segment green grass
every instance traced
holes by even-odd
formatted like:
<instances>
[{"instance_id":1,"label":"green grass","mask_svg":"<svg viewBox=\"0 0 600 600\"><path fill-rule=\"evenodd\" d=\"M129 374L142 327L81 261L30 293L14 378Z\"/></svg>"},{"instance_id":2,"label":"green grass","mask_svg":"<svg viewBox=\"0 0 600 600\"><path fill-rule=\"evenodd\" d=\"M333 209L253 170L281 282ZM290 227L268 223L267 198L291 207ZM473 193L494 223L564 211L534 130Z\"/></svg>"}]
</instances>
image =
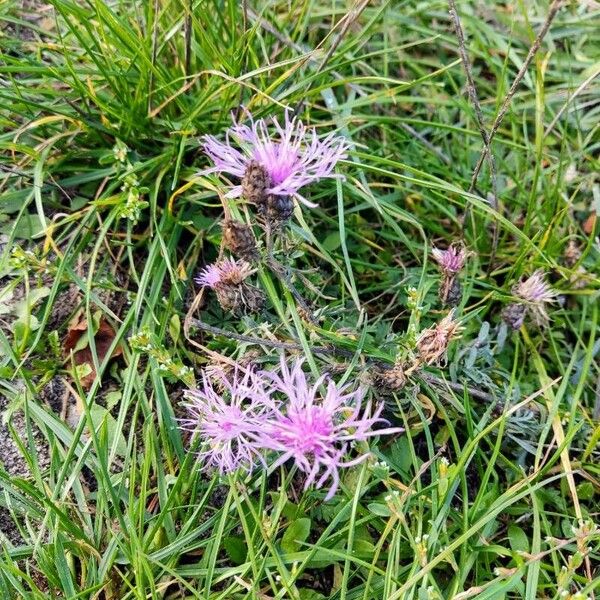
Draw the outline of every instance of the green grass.
<instances>
[{"instance_id":1,"label":"green grass","mask_svg":"<svg viewBox=\"0 0 600 600\"><path fill-rule=\"evenodd\" d=\"M600 509L599 338L600 247L594 213L600 211L600 9L595 2L565 2L528 70L493 141L499 204L497 212L487 202L492 186L486 164L472 193L468 185L483 146L446 2L373 1L356 17L351 2L314 0L257 2L217 1L50 0L49 4L8 0L0 5L0 227L4 249L0 263L0 390L4 439L25 463L19 474L0 447L0 598L142 599L157 598L344 600L466 598L584 598L600 594L600 536L578 521L598 519ZM372 361L390 362L413 348L416 333L445 316L436 294L439 276L429 250L462 239L471 254L462 277L461 338L451 344L448 361L386 399L388 417L407 433L371 445L373 460L347 471L338 494L327 503L321 490L302 491L298 474L290 468L221 480L199 472L189 439L180 433L181 394L216 352L238 360L254 351L259 362L273 366L279 350L184 329L185 318L195 294L192 277L220 253L222 208L218 177L197 175L208 163L200 148L202 134L222 135L240 103L261 118L302 106L301 117L322 132L338 130L356 145L341 167L345 181L323 181L309 190L317 209L297 208L285 241L276 243L275 255L292 269L293 282L320 320L308 324L286 282L264 263L257 278L268 299L263 313L238 319L221 312L210 293L198 317L229 332L301 344L314 372L335 368L338 377L370 387ZM458 9L488 130L548 11L547 1L507 3L461 2ZM499 315L518 279L541 267L560 294L547 328L529 324L507 336ZM62 347L72 317L111 324L123 356L113 359L88 336L91 361L100 375L88 390ZM126 218L126 178L134 174L143 201L138 220ZM72 420L48 405L48 383L62 381ZM252 218L247 206L229 201L227 208L243 220ZM330 343L347 351L341 358L317 352ZM132 173L114 155L125 144ZM581 253L569 262L570 243Z\"/></svg>"}]
</instances>

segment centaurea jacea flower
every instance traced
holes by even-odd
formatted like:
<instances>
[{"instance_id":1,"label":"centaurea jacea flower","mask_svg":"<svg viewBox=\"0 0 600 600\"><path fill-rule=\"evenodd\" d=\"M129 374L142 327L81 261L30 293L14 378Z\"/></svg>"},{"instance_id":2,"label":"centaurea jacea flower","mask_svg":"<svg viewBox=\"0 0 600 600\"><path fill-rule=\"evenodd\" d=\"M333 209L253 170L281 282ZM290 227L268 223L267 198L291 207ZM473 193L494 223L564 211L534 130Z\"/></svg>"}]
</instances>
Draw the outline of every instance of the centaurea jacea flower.
<instances>
[{"instance_id":1,"label":"centaurea jacea flower","mask_svg":"<svg viewBox=\"0 0 600 600\"><path fill-rule=\"evenodd\" d=\"M232 472L239 468L251 471L257 460L264 463L262 437L266 423L276 408L276 402L272 400L268 384L262 377L251 370L236 369L230 376L216 370L203 373L199 388L186 391L188 418L181 420L182 428L198 434L202 440L198 458L204 470L218 470L221 475Z\"/></svg>"},{"instance_id":2,"label":"centaurea jacea flower","mask_svg":"<svg viewBox=\"0 0 600 600\"><path fill-rule=\"evenodd\" d=\"M445 251L438 248L433 248L431 253L433 258L438 264L442 272L455 274L461 271L464 266L467 255L465 248L459 245L451 245Z\"/></svg>"},{"instance_id":3,"label":"centaurea jacea flower","mask_svg":"<svg viewBox=\"0 0 600 600\"><path fill-rule=\"evenodd\" d=\"M546 303L554 302L558 292L552 289L545 279L545 275L542 269L538 269L528 278L520 281L513 289L514 294L526 302L542 306Z\"/></svg>"},{"instance_id":4,"label":"centaurea jacea flower","mask_svg":"<svg viewBox=\"0 0 600 600\"><path fill-rule=\"evenodd\" d=\"M400 428L373 429L376 425L387 424L386 420L380 417L383 407L381 403L373 412L369 401L362 410L363 390L349 391L348 386L339 386L325 375L317 379L314 384L310 386L307 376L302 369L303 361L298 359L290 368L282 357L280 373L265 373L273 382L274 390L281 393L285 399L269 420L263 440L265 446L281 454L274 467L292 459L301 472L306 474L305 489L314 483L318 489L331 479L331 484L325 500L330 499L335 493L339 485L339 469L358 464L368 458L367 453L353 460L345 461L344 458L354 442L363 441L372 436L402 432Z\"/></svg>"},{"instance_id":5,"label":"centaurea jacea flower","mask_svg":"<svg viewBox=\"0 0 600 600\"><path fill-rule=\"evenodd\" d=\"M336 164L345 157L349 144L343 138L332 133L323 138L319 138L314 128L308 128L296 117L290 118L290 112L286 111L282 127L276 118L271 119L271 128L265 119L254 120L248 111L249 125L235 122L225 135L225 142L210 135L204 136L204 150L215 165L203 172L208 173L215 172L234 176L240 180L240 184L234 185L226 196L234 199L246 194L247 200L258 205L266 204L269 198L283 198L294 197L307 206L316 206L299 193L300 189L319 179L337 177L334 171Z\"/></svg>"},{"instance_id":6,"label":"centaurea jacea flower","mask_svg":"<svg viewBox=\"0 0 600 600\"><path fill-rule=\"evenodd\" d=\"M249 284L245 280L257 271L245 260L236 260L232 258L226 258L206 267L196 278L196 283L213 289L222 308L227 311L231 311L236 314L242 313L246 310L252 312L260 309L264 302L264 296L258 288Z\"/></svg>"},{"instance_id":7,"label":"centaurea jacea flower","mask_svg":"<svg viewBox=\"0 0 600 600\"><path fill-rule=\"evenodd\" d=\"M532 316L535 323L539 325L543 325L548 322L549 318L544 305L555 302L558 292L552 289L546 281L543 270L537 269L530 277L521 280L518 284L514 286L512 292L523 302L513 303L505 308L502 314L502 318L513 330L517 330L523 325L527 311Z\"/></svg>"},{"instance_id":8,"label":"centaurea jacea flower","mask_svg":"<svg viewBox=\"0 0 600 600\"><path fill-rule=\"evenodd\" d=\"M437 263L442 274L442 278L439 290L439 297L443 304L452 306L456 306L460 301L462 293L461 286L458 278L458 274L464 266L468 253L462 245L453 244L445 250L434 248L432 251L432 256Z\"/></svg>"}]
</instances>

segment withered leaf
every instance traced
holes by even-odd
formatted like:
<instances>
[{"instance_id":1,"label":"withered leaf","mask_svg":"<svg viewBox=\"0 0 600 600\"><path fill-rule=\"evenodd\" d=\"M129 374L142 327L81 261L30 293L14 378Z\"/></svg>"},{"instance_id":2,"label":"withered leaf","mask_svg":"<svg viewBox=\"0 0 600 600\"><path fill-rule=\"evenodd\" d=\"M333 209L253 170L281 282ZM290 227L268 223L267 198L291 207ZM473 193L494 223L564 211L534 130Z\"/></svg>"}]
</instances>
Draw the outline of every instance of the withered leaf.
<instances>
[{"instance_id":1,"label":"withered leaf","mask_svg":"<svg viewBox=\"0 0 600 600\"><path fill-rule=\"evenodd\" d=\"M88 341L88 322L85 318L81 318L71 323L68 330L63 343L63 348L66 358L70 358L70 353L73 352L73 361L76 366L87 364L91 371L81 379L81 384L84 389L89 389L97 375L94 367L92 353ZM98 320L98 324L95 328L94 339L99 364L103 362L116 336L116 332L104 317L100 316ZM123 353L120 345L117 345L112 353L111 358L119 356Z\"/></svg>"}]
</instances>

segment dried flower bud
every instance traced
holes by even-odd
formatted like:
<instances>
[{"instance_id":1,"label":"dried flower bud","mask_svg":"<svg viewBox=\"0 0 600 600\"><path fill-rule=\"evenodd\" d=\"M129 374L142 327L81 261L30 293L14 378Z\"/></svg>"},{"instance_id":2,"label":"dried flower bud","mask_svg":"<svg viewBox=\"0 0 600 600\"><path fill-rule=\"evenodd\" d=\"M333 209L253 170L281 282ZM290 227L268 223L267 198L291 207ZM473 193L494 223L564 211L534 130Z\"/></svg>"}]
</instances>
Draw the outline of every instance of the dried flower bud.
<instances>
[{"instance_id":1,"label":"dried flower bud","mask_svg":"<svg viewBox=\"0 0 600 600\"><path fill-rule=\"evenodd\" d=\"M575 240L571 239L568 244L563 254L564 262L569 268L573 268L580 259L582 254L580 249L578 245Z\"/></svg>"},{"instance_id":2,"label":"dried flower bud","mask_svg":"<svg viewBox=\"0 0 600 600\"><path fill-rule=\"evenodd\" d=\"M461 303L462 295L462 287L460 282L456 276L452 275L453 276L444 276L440 285L439 292L439 296L442 303L447 306L454 307Z\"/></svg>"},{"instance_id":3,"label":"dried flower bud","mask_svg":"<svg viewBox=\"0 0 600 600\"><path fill-rule=\"evenodd\" d=\"M289 220L293 213L294 204L292 198L289 196L269 196L267 202L265 215L268 221L272 224L278 226Z\"/></svg>"},{"instance_id":4,"label":"dried flower bud","mask_svg":"<svg viewBox=\"0 0 600 600\"><path fill-rule=\"evenodd\" d=\"M250 161L247 166L241 183L242 195L247 201L254 204L258 207L265 206L269 197L267 191L271 184L271 179L266 169L256 161Z\"/></svg>"},{"instance_id":5,"label":"dried flower bud","mask_svg":"<svg viewBox=\"0 0 600 600\"><path fill-rule=\"evenodd\" d=\"M228 219L222 223L223 231L223 239L225 247L229 249L234 254L248 261L256 260L258 257L258 252L254 235L251 228L247 225L239 221Z\"/></svg>"},{"instance_id":6,"label":"dried flower bud","mask_svg":"<svg viewBox=\"0 0 600 600\"><path fill-rule=\"evenodd\" d=\"M260 311L264 307L265 297L261 290L244 282L239 285L223 285L215 288L215 292L220 305L223 310L232 312L233 314L238 315Z\"/></svg>"},{"instance_id":7,"label":"dried flower bud","mask_svg":"<svg viewBox=\"0 0 600 600\"><path fill-rule=\"evenodd\" d=\"M247 284L243 284L241 298L243 305L243 312L249 312L251 313L258 312L264 308L265 302L265 295L258 287Z\"/></svg>"},{"instance_id":8,"label":"dried flower bud","mask_svg":"<svg viewBox=\"0 0 600 600\"><path fill-rule=\"evenodd\" d=\"M386 368L381 366L375 368L372 374L372 379L373 383L380 393L387 394L399 391L406 385L407 381L403 364L397 363L391 368Z\"/></svg>"},{"instance_id":9,"label":"dried flower bud","mask_svg":"<svg viewBox=\"0 0 600 600\"><path fill-rule=\"evenodd\" d=\"M454 311L452 310L438 323L432 327L422 331L417 340L416 345L417 350L420 361L428 365L432 365L443 361L444 359L450 342L457 337L460 330L459 323L454 320Z\"/></svg>"},{"instance_id":10,"label":"dried flower bud","mask_svg":"<svg viewBox=\"0 0 600 600\"><path fill-rule=\"evenodd\" d=\"M526 305L519 303L512 303L504 308L501 315L503 320L512 330L516 331L520 329L524 322L526 311Z\"/></svg>"}]
</instances>

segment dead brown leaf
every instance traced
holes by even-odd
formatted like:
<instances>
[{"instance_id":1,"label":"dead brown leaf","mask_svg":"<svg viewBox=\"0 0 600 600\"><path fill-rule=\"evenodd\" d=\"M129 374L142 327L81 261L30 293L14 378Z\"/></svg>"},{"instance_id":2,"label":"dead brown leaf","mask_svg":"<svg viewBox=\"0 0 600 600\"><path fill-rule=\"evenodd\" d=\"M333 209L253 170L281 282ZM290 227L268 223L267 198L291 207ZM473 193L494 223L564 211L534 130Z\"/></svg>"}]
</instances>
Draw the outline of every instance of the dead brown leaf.
<instances>
[{"instance_id":1,"label":"dead brown leaf","mask_svg":"<svg viewBox=\"0 0 600 600\"><path fill-rule=\"evenodd\" d=\"M90 373L81 378L81 386L86 390L90 388L97 375L94 366L92 354L89 344L87 344L82 348L80 342L88 333L88 323L86 319L80 317L79 319L71 323L68 330L63 343L63 349L66 357L69 358L73 350L73 361L76 366L87 364L91 370ZM116 332L104 317L100 317L98 329L94 335L94 339L98 361L103 362L116 336ZM110 357L113 358L122 355L122 347L118 344Z\"/></svg>"}]
</instances>

